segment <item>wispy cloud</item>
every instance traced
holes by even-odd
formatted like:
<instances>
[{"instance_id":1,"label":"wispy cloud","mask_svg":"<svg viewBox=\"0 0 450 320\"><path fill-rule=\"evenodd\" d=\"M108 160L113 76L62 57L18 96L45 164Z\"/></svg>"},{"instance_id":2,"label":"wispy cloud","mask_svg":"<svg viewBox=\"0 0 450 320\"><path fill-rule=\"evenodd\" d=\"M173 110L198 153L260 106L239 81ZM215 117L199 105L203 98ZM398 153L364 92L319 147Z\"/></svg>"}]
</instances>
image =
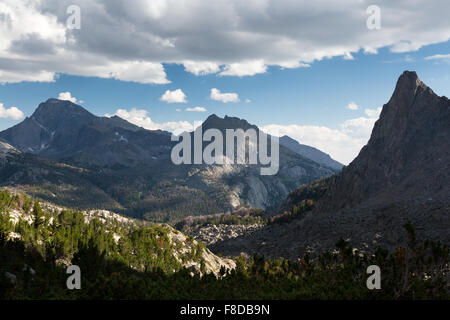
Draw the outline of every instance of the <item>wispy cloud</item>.
<instances>
[{"instance_id":1,"label":"wispy cloud","mask_svg":"<svg viewBox=\"0 0 450 320\"><path fill-rule=\"evenodd\" d=\"M435 54L437 55L428 56L423 59L427 60L441 60L450 63L450 54Z\"/></svg>"},{"instance_id":2,"label":"wispy cloud","mask_svg":"<svg viewBox=\"0 0 450 320\"><path fill-rule=\"evenodd\" d=\"M191 112L206 112L207 110L207 109L203 107L198 106L196 107L192 107L186 108L186 111Z\"/></svg>"},{"instance_id":3,"label":"wispy cloud","mask_svg":"<svg viewBox=\"0 0 450 320\"><path fill-rule=\"evenodd\" d=\"M358 110L359 108L359 107L355 102L351 102L347 105L347 109L352 110Z\"/></svg>"}]
</instances>

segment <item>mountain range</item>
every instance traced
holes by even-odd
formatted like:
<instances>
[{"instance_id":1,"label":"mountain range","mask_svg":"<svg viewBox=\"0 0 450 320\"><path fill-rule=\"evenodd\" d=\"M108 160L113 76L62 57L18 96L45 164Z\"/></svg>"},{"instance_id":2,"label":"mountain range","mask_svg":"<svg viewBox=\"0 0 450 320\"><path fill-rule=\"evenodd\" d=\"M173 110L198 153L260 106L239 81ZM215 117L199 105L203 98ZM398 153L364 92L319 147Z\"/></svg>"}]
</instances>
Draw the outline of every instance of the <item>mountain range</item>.
<instances>
[{"instance_id":1,"label":"mountain range","mask_svg":"<svg viewBox=\"0 0 450 320\"><path fill-rule=\"evenodd\" d=\"M2 185L25 191L29 194L56 204L82 209L104 209L155 222L177 222L189 216L208 216L211 221L215 219L214 214L236 211L240 209L258 208L266 211L255 220L269 219L269 224L248 228L242 227L232 229L220 228L222 241L208 231L200 230L204 238L212 239L210 248L215 252L235 256L243 252L295 259L307 252L318 253L333 248L338 237L349 240L360 250L371 251L380 245L386 248L395 248L408 240L402 226L410 222L415 228L419 239L428 238L450 244L450 101L445 97L439 97L419 79L415 72L405 71L399 78L392 97L383 107L379 120L375 124L369 141L352 163L344 167L326 154L314 148L300 144L286 135L279 140L280 166L278 174L271 176L260 176L260 165L174 165L169 158L174 143L169 132L146 130L117 117L97 117L80 106L67 101L52 99L40 104L32 116L15 126L0 133L0 180ZM260 129L243 119L211 115L202 125L203 132L213 127L223 132L227 129ZM234 216L221 215L219 219L240 220Z\"/></svg>"},{"instance_id":2,"label":"mountain range","mask_svg":"<svg viewBox=\"0 0 450 320\"><path fill-rule=\"evenodd\" d=\"M171 142L171 133L159 130L147 130L132 124L118 117L98 117L80 106L68 101L50 99L39 105L33 114L20 123L0 133L0 138L4 151L0 171L1 185L18 188L36 197L62 205L84 209L94 208L111 210L138 218L143 218L153 221L168 222L190 215L199 215L223 212L249 206L269 211L277 208L291 191L303 184L319 178L333 175L340 169L339 165L326 155L315 149L313 153L304 151L305 147L296 149L280 143L280 166L278 174L273 176L260 176L260 165L174 165L169 157L175 142ZM258 128L242 119L227 116L222 118L212 114L202 125L203 129L215 128L221 130Z\"/></svg>"}]
</instances>

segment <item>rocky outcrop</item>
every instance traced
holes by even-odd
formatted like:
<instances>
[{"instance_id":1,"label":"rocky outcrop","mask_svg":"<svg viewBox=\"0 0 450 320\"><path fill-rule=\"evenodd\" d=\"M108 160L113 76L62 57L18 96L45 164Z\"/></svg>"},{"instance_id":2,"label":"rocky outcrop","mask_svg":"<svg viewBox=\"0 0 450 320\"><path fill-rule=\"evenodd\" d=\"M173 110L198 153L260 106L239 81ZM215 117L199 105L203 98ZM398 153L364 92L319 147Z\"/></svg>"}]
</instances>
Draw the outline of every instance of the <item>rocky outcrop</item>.
<instances>
[{"instance_id":1,"label":"rocky outcrop","mask_svg":"<svg viewBox=\"0 0 450 320\"><path fill-rule=\"evenodd\" d=\"M193 248L198 247L199 242L194 239L190 239L181 232L166 225L165 227L169 229L169 238L176 250L173 254L180 263L189 270L191 271L192 275L196 274L203 275L203 273L212 273L217 276L220 276L221 269L230 271L236 267L236 263L231 259L218 257L214 254L206 247L202 247L200 256L204 263L204 271L202 271L201 262L191 259L182 259L182 256L188 256L189 253Z\"/></svg>"},{"instance_id":2,"label":"rocky outcrop","mask_svg":"<svg viewBox=\"0 0 450 320\"><path fill-rule=\"evenodd\" d=\"M211 224L206 226L197 226L191 229L188 233L196 239L205 243L209 247L217 243L231 239L240 237L244 235L248 236L250 234L257 230L261 229L264 226L261 224L243 225ZM212 247L215 251L217 248Z\"/></svg>"},{"instance_id":3,"label":"rocky outcrop","mask_svg":"<svg viewBox=\"0 0 450 320\"><path fill-rule=\"evenodd\" d=\"M188 236L166 224L161 224L170 242L168 246L171 250L170 254L172 254L182 266L190 270L191 274L203 275L211 273L219 277L221 270L233 270L236 266L235 262L231 259L218 257L198 241ZM116 243L123 237L127 237L129 231L142 227L151 227L152 225L105 210L91 210L82 212L84 219L84 223L88 224L94 219L103 224L105 229L109 232L113 232L113 237ZM11 222L15 225L20 221L32 224L34 220L31 212L23 212L23 209L15 208L6 208L8 209L0 213L0 215L8 214ZM46 202L40 202L41 207L48 217L44 222L49 226L56 223L58 216L62 211L68 209ZM22 239L22 234L15 232L11 232L8 236L9 239ZM60 258L60 262L68 266L70 262L69 257ZM34 269L26 267L32 274ZM191 252L196 252L194 257Z\"/></svg>"},{"instance_id":4,"label":"rocky outcrop","mask_svg":"<svg viewBox=\"0 0 450 320\"><path fill-rule=\"evenodd\" d=\"M20 154L20 151L8 144L4 142L0 141L0 161L2 161L4 162L7 157L10 157L15 155Z\"/></svg>"}]
</instances>

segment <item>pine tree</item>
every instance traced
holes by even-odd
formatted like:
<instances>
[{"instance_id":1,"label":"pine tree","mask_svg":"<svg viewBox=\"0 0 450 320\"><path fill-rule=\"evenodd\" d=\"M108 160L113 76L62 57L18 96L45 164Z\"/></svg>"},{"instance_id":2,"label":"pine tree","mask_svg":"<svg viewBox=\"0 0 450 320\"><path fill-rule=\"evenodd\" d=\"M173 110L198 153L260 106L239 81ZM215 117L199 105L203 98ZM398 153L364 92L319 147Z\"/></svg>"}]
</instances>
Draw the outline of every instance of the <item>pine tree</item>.
<instances>
[{"instance_id":1,"label":"pine tree","mask_svg":"<svg viewBox=\"0 0 450 320\"><path fill-rule=\"evenodd\" d=\"M33 225L35 233L35 240L38 240L39 236L39 231L41 226L44 222L44 217L45 219L44 213L38 201L36 201L34 202L33 211Z\"/></svg>"}]
</instances>

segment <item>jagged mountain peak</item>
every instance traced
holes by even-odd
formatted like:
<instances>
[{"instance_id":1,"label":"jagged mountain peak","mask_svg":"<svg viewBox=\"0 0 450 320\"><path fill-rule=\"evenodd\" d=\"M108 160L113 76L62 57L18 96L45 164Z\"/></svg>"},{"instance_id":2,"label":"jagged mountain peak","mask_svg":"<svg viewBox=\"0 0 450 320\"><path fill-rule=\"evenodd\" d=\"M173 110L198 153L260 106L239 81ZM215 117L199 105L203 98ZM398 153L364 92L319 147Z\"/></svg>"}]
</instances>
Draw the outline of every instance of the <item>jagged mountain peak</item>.
<instances>
[{"instance_id":1,"label":"jagged mountain peak","mask_svg":"<svg viewBox=\"0 0 450 320\"><path fill-rule=\"evenodd\" d=\"M371 138L368 144L375 144L375 140L384 139L388 139L392 142L386 145L388 146L399 145L406 134L414 134L406 129L409 128L414 130L412 131L422 130L426 132L427 128L432 128L429 123L422 123L423 128L419 128L421 121L417 122L412 119L435 119L436 112L440 112L441 105L446 98L437 95L423 82L419 78L416 72L412 71L405 71L399 78L397 82L396 87L388 103L384 105L379 119L376 123L372 132Z\"/></svg>"},{"instance_id":2,"label":"jagged mountain peak","mask_svg":"<svg viewBox=\"0 0 450 320\"><path fill-rule=\"evenodd\" d=\"M258 130L258 126L249 124L247 120L236 117L230 117L226 115L224 118L219 118L216 114L212 114L203 122L202 126L204 130L214 128L221 130L230 129L241 129L246 130L252 128Z\"/></svg>"},{"instance_id":3,"label":"jagged mountain peak","mask_svg":"<svg viewBox=\"0 0 450 320\"><path fill-rule=\"evenodd\" d=\"M66 100L62 100L51 98L46 101L40 104L31 117L38 120L44 120L49 117L68 117L73 116L96 117L81 106L74 103Z\"/></svg>"},{"instance_id":4,"label":"jagged mountain peak","mask_svg":"<svg viewBox=\"0 0 450 320\"><path fill-rule=\"evenodd\" d=\"M414 95L418 88L427 89L429 89L429 87L421 81L419 77L415 71L409 71L405 70L399 77L397 81L396 87L394 91L394 96L400 94L408 93Z\"/></svg>"},{"instance_id":5,"label":"jagged mountain peak","mask_svg":"<svg viewBox=\"0 0 450 320\"><path fill-rule=\"evenodd\" d=\"M209 121L213 121L218 119L222 119L215 114L211 114L205 121L205 122Z\"/></svg>"},{"instance_id":6,"label":"jagged mountain peak","mask_svg":"<svg viewBox=\"0 0 450 320\"><path fill-rule=\"evenodd\" d=\"M397 83L400 84L411 83L415 82L417 84L421 83L421 82L416 72L415 71L411 71L405 70L399 78Z\"/></svg>"},{"instance_id":7,"label":"jagged mountain peak","mask_svg":"<svg viewBox=\"0 0 450 320\"><path fill-rule=\"evenodd\" d=\"M119 117L100 117L96 116L81 106L69 101L50 98L47 101L40 103L32 115L20 123L6 130L0 132L0 139L22 151L40 155L46 157L57 159L69 157L79 153L86 148L113 143L117 140L123 142L129 140L124 136L124 132L120 135L118 131L136 132L144 129L138 127Z\"/></svg>"},{"instance_id":8,"label":"jagged mountain peak","mask_svg":"<svg viewBox=\"0 0 450 320\"><path fill-rule=\"evenodd\" d=\"M408 107L412 104L416 95L421 92L427 92L431 94L434 94L432 90L420 80L416 72L412 71L404 71L397 81L396 87L387 105L395 107L395 109L401 112L406 112Z\"/></svg>"},{"instance_id":9,"label":"jagged mountain peak","mask_svg":"<svg viewBox=\"0 0 450 320\"><path fill-rule=\"evenodd\" d=\"M448 164L450 145L450 101L444 97L440 97L421 81L415 72L405 71L399 78L394 92L389 102L383 106L382 112L373 129L370 140L357 157L338 178L335 186L336 190L330 196L333 200L325 201L324 208L330 210L354 205L375 197L382 199L392 197L394 193L410 199L423 199L443 197L448 190Z\"/></svg>"}]
</instances>

